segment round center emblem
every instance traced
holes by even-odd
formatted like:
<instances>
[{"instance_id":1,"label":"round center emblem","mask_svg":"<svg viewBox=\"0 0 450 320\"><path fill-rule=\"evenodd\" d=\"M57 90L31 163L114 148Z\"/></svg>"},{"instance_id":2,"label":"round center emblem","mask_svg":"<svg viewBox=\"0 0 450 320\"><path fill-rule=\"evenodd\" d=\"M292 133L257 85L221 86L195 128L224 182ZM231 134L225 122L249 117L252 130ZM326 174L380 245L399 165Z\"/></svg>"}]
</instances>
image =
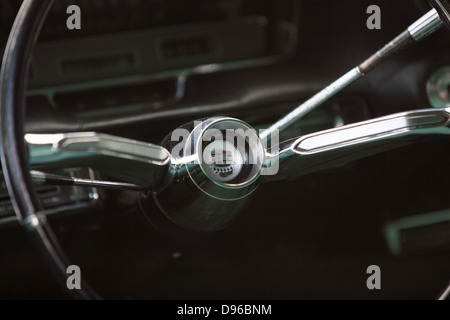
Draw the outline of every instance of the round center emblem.
<instances>
[{"instance_id":1,"label":"round center emblem","mask_svg":"<svg viewBox=\"0 0 450 320\"><path fill-rule=\"evenodd\" d=\"M244 164L244 160L242 155L230 141L214 141L205 147L203 154L204 167L208 172L211 177L220 182L228 182L234 180L241 172Z\"/></svg>"}]
</instances>

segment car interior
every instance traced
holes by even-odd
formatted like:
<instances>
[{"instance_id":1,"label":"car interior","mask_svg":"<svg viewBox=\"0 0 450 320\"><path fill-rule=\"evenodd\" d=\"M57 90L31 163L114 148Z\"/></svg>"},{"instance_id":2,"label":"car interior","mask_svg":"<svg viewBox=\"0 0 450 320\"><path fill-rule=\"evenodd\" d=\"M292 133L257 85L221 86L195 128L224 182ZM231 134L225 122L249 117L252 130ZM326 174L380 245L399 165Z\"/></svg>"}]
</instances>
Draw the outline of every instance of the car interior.
<instances>
[{"instance_id":1,"label":"car interior","mask_svg":"<svg viewBox=\"0 0 450 320\"><path fill-rule=\"evenodd\" d=\"M79 265L82 279L95 295L106 299L197 300L437 299L450 283L450 199L446 181L450 178L450 140L446 135L450 119L450 36L445 15L435 3L448 5L449 1L325 0L67 0L1 0L0 5L0 54L3 58L0 91L2 162L3 175L0 192L0 299L68 299L74 295L60 276L68 265ZM204 150L215 143L197 144L194 132L208 128L254 129L259 134L326 87L346 73L385 46L396 47L395 38L431 10L440 28L393 54L360 79L337 92L279 131L279 146L272 137L270 149L260 137L243 147L242 165L197 166L182 162L189 148ZM280 173L259 176L269 154L278 147ZM178 127L190 134L183 154L168 154L176 148L173 133ZM363 135L333 146L333 133L358 131ZM369 288L370 266L379 266L381 288ZM369 28L373 4L380 9L378 27ZM13 68L16 58L28 64L21 74ZM70 261L61 267L50 248ZM26 201L39 202L43 209L27 210ZM45 236L38 230L44 222L52 228ZM16 164L28 173L24 185ZM256 157L260 166L247 164L247 157ZM15 159L15 147L28 162ZM34 45L25 33L39 35ZM237 157L223 148L224 157ZM313 143L322 143L317 149L307 147ZM57 244L51 245L43 240L46 236ZM8 101L10 88L16 97Z\"/></svg>"}]
</instances>

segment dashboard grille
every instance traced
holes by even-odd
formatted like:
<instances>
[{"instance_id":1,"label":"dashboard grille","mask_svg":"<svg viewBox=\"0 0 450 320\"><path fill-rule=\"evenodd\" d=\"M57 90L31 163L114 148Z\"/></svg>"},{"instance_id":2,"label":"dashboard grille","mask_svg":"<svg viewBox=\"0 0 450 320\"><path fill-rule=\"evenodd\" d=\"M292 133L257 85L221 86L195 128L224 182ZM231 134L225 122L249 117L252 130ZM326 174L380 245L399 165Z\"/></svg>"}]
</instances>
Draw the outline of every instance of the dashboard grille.
<instances>
[{"instance_id":1,"label":"dashboard grille","mask_svg":"<svg viewBox=\"0 0 450 320\"><path fill-rule=\"evenodd\" d=\"M274 1L262 0L138 0L59 0L54 2L52 9L47 19L41 34L43 40L94 35L116 32L151 28L203 21L208 21L222 19L233 19L245 15L259 15L274 12L271 8ZM0 0L0 30L2 39L5 39L13 23L15 16L18 11L22 1L18 0ZM75 32L66 29L66 20L68 16L66 12L67 7L74 4L80 6L82 21L82 29Z\"/></svg>"}]
</instances>

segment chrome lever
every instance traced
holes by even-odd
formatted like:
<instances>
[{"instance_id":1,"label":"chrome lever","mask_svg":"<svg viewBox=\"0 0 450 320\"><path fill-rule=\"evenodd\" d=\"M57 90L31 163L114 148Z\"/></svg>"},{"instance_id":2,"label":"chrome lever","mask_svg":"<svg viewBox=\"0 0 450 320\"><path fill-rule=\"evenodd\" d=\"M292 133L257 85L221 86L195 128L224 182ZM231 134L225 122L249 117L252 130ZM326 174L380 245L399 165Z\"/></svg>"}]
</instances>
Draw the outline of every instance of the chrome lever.
<instances>
[{"instance_id":1,"label":"chrome lever","mask_svg":"<svg viewBox=\"0 0 450 320\"><path fill-rule=\"evenodd\" d=\"M449 134L450 108L428 109L401 113L375 119L315 133L291 140L282 145L279 152L270 155L269 158L279 157L280 172L275 179L282 177L297 177L320 170L335 167L359 159L410 144L422 138L438 135Z\"/></svg>"},{"instance_id":2,"label":"chrome lever","mask_svg":"<svg viewBox=\"0 0 450 320\"><path fill-rule=\"evenodd\" d=\"M47 185L70 186L77 186L118 190L140 191L144 189L137 185L128 183L109 181L100 180L86 179L55 174L32 170L30 171L30 175L34 183L38 185Z\"/></svg>"},{"instance_id":3,"label":"chrome lever","mask_svg":"<svg viewBox=\"0 0 450 320\"><path fill-rule=\"evenodd\" d=\"M407 47L412 43L421 41L442 27L443 23L438 13L434 8L426 14L411 25L403 32L390 42L362 63L348 72L293 110L275 123L269 128L263 132L260 136L263 141L267 140L275 132L284 130L313 110L327 101L332 97L344 89L376 68L393 55Z\"/></svg>"},{"instance_id":4,"label":"chrome lever","mask_svg":"<svg viewBox=\"0 0 450 320\"><path fill-rule=\"evenodd\" d=\"M83 132L79 133L51 134L28 134L24 136L29 148L29 161L31 169L42 170L49 168L90 167L124 182L124 183L154 190L159 190L170 182L169 168L171 160L169 152L164 148L151 144L114 136L92 132Z\"/></svg>"}]
</instances>

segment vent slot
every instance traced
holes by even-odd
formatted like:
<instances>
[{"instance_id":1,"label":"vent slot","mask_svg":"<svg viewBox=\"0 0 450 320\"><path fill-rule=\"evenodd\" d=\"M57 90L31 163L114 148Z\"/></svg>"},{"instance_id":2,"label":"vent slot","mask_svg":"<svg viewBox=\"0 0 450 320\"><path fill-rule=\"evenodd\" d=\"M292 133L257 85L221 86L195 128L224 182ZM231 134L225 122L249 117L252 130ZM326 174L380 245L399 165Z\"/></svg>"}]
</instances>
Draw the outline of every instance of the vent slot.
<instances>
[{"instance_id":1,"label":"vent slot","mask_svg":"<svg viewBox=\"0 0 450 320\"><path fill-rule=\"evenodd\" d=\"M384 227L384 232L390 251L395 255L418 252L450 246L450 208L445 210L419 215L406 217L389 223Z\"/></svg>"},{"instance_id":2,"label":"vent slot","mask_svg":"<svg viewBox=\"0 0 450 320\"><path fill-rule=\"evenodd\" d=\"M59 193L59 190L57 186L41 186L36 188L36 191L41 198L44 197L52 195L55 195ZM10 202L10 198L8 193L6 192L2 192L0 195L0 203L9 202Z\"/></svg>"},{"instance_id":3,"label":"vent slot","mask_svg":"<svg viewBox=\"0 0 450 320\"><path fill-rule=\"evenodd\" d=\"M132 68L136 66L136 59L132 53L126 53L124 54L119 54L111 56L90 58L86 58L72 59L61 62L61 70L63 75L68 76L76 75L82 73L88 72L90 73L98 71L113 70L119 69Z\"/></svg>"},{"instance_id":4,"label":"vent slot","mask_svg":"<svg viewBox=\"0 0 450 320\"><path fill-rule=\"evenodd\" d=\"M180 40L166 41L162 43L162 48L163 54L166 59L171 59L176 58L193 56L200 55L205 55L211 53L213 50L212 45L212 41L207 37L200 37L202 38L184 39Z\"/></svg>"},{"instance_id":5,"label":"vent slot","mask_svg":"<svg viewBox=\"0 0 450 320\"><path fill-rule=\"evenodd\" d=\"M63 92L55 94L54 100L61 110L68 112L78 112L91 111L95 110L129 106L140 104L147 104L159 102L167 102L173 100L176 92L176 81L172 80L161 81L141 84L127 85L93 89Z\"/></svg>"},{"instance_id":6,"label":"vent slot","mask_svg":"<svg viewBox=\"0 0 450 320\"><path fill-rule=\"evenodd\" d=\"M450 244L450 221L441 223L404 230L402 230L400 236L402 246L404 252L410 252L422 250L435 248Z\"/></svg>"}]
</instances>

